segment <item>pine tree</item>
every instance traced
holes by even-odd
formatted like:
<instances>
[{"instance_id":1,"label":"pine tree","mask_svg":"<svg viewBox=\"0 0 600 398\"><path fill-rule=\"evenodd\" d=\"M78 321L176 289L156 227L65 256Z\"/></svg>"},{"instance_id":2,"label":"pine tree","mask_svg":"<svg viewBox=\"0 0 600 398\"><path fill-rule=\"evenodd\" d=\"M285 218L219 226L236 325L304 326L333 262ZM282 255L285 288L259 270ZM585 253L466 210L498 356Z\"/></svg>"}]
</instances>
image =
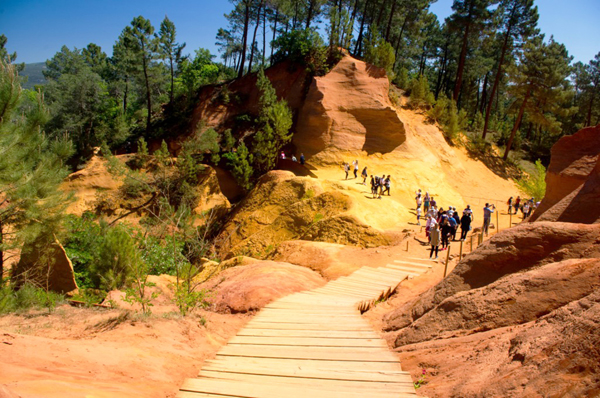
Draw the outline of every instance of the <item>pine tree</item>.
<instances>
[{"instance_id":1,"label":"pine tree","mask_svg":"<svg viewBox=\"0 0 600 398\"><path fill-rule=\"evenodd\" d=\"M133 18L130 26L127 26L123 31L123 37L125 46L129 50L139 66L143 75L143 81L145 85L145 90L147 109L147 115L146 132L150 132L152 115L152 95L150 85L150 78L149 71L153 60L155 59L158 45L157 40L153 37L154 29L150 21L141 16Z\"/></svg>"},{"instance_id":2,"label":"pine tree","mask_svg":"<svg viewBox=\"0 0 600 398\"><path fill-rule=\"evenodd\" d=\"M524 114L526 110L529 118L538 126L560 131L560 124L554 115L562 113L562 109L570 100L569 96L571 92L568 86L567 78L571 71L570 63L571 59L564 45L557 43L551 38L547 45L543 40L544 36L540 35L525 45L520 64L512 70L514 84L512 90L516 100L512 108L518 107L518 113L502 159L507 159Z\"/></svg>"},{"instance_id":3,"label":"pine tree","mask_svg":"<svg viewBox=\"0 0 600 398\"><path fill-rule=\"evenodd\" d=\"M497 11L501 19L501 24L503 31L503 42L497 66L497 69L489 98L494 98L502 75L502 70L507 52L514 46L527 39L537 31L536 27L538 18L537 6L533 6L533 0L502 0ZM489 119L491 112L493 101L489 101L486 110L482 138L486 137Z\"/></svg>"},{"instance_id":4,"label":"pine tree","mask_svg":"<svg viewBox=\"0 0 600 398\"><path fill-rule=\"evenodd\" d=\"M173 104L175 67L179 67L183 59L182 55L182 51L185 47L185 43L180 44L176 42L176 29L174 23L165 16L165 19L162 21L158 35L156 36L159 42L160 55L163 60L168 60L168 62L170 73L170 87L169 104Z\"/></svg>"},{"instance_id":5,"label":"pine tree","mask_svg":"<svg viewBox=\"0 0 600 398\"><path fill-rule=\"evenodd\" d=\"M52 241L54 236L61 228L61 223L65 208L71 200L58 187L69 172L64 163L73 152L70 143L64 140L51 140L43 133L42 128L48 117L41 94L37 95L31 109L22 116L15 113L20 102L22 93L15 65L0 60L0 150L2 154L0 161L0 280L3 275L6 250L17 248L24 242L33 242L43 236Z\"/></svg>"}]
</instances>

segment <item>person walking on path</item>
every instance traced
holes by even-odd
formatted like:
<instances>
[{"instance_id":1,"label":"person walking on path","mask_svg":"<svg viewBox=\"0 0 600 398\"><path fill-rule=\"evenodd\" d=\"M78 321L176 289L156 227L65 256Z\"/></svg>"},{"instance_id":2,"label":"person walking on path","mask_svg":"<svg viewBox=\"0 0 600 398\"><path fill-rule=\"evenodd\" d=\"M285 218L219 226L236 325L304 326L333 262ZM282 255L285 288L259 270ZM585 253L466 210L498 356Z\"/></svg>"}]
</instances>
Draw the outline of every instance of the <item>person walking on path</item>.
<instances>
[{"instance_id":1,"label":"person walking on path","mask_svg":"<svg viewBox=\"0 0 600 398\"><path fill-rule=\"evenodd\" d=\"M527 218L529 214L530 208L529 202L525 202L523 206L523 210L522 211L523 215L523 219Z\"/></svg>"},{"instance_id":2,"label":"person walking on path","mask_svg":"<svg viewBox=\"0 0 600 398\"><path fill-rule=\"evenodd\" d=\"M376 198L378 190L379 181L379 177L377 176L371 176L371 185L373 198Z\"/></svg>"},{"instance_id":3,"label":"person walking on path","mask_svg":"<svg viewBox=\"0 0 600 398\"><path fill-rule=\"evenodd\" d=\"M344 162L343 167L343 169L345 173L345 178L347 181L348 177L348 176L350 168L349 164L346 162Z\"/></svg>"},{"instance_id":4,"label":"person walking on path","mask_svg":"<svg viewBox=\"0 0 600 398\"><path fill-rule=\"evenodd\" d=\"M508 214L511 214L512 212L513 197L511 196L508 200L507 204L508 206Z\"/></svg>"},{"instance_id":5,"label":"person walking on path","mask_svg":"<svg viewBox=\"0 0 600 398\"><path fill-rule=\"evenodd\" d=\"M425 232L426 232L426 236L428 239L428 243L430 240L430 234L434 224L436 223L434 218L430 215L428 215L427 218Z\"/></svg>"},{"instance_id":6,"label":"person walking on path","mask_svg":"<svg viewBox=\"0 0 600 398\"><path fill-rule=\"evenodd\" d=\"M514 203L514 215L518 214L518 213L520 206L521 199L520 196L517 196Z\"/></svg>"},{"instance_id":7,"label":"person walking on path","mask_svg":"<svg viewBox=\"0 0 600 398\"><path fill-rule=\"evenodd\" d=\"M474 217L471 207L470 209L470 205L467 205L467 206L463 212L463 215L466 215L471 219L471 223L474 219Z\"/></svg>"},{"instance_id":8,"label":"person walking on path","mask_svg":"<svg viewBox=\"0 0 600 398\"><path fill-rule=\"evenodd\" d=\"M438 249L440 242L440 233L438 224L437 223L432 226L430 233L430 246L431 244L430 258L431 260L435 250L435 259L439 258L438 257Z\"/></svg>"},{"instance_id":9,"label":"person walking on path","mask_svg":"<svg viewBox=\"0 0 600 398\"><path fill-rule=\"evenodd\" d=\"M460 240L464 241L466 239L468 231L472 230L471 229L471 223L472 221L470 215L464 212L463 211L463 215L460 220L461 235Z\"/></svg>"},{"instance_id":10,"label":"person walking on path","mask_svg":"<svg viewBox=\"0 0 600 398\"><path fill-rule=\"evenodd\" d=\"M416 204L416 208L419 208L421 206L422 202L422 196L421 189L417 189L419 190L416 193L416 198L415 196Z\"/></svg>"},{"instance_id":11,"label":"person walking on path","mask_svg":"<svg viewBox=\"0 0 600 398\"><path fill-rule=\"evenodd\" d=\"M300 163L301 165L305 165L305 157L303 153L301 153L300 158Z\"/></svg>"},{"instance_id":12,"label":"person walking on path","mask_svg":"<svg viewBox=\"0 0 600 398\"><path fill-rule=\"evenodd\" d=\"M455 213L453 212L451 216L447 217L449 218L447 219L451 228L450 234L452 238L452 242L456 240L456 234L458 226L458 224L454 216Z\"/></svg>"},{"instance_id":13,"label":"person walking on path","mask_svg":"<svg viewBox=\"0 0 600 398\"><path fill-rule=\"evenodd\" d=\"M422 212L421 214L421 210L419 207L416 212L417 221L417 225L421 226L420 221L421 216Z\"/></svg>"},{"instance_id":14,"label":"person walking on path","mask_svg":"<svg viewBox=\"0 0 600 398\"><path fill-rule=\"evenodd\" d=\"M492 204L491 207L487 202L483 210L484 216L483 231L488 237L488 232L491 219L491 214L494 213L495 209L495 205Z\"/></svg>"},{"instance_id":15,"label":"person walking on path","mask_svg":"<svg viewBox=\"0 0 600 398\"><path fill-rule=\"evenodd\" d=\"M367 170L367 166L365 166L362 171L361 175L363 178L363 185L366 185L366 180L368 175Z\"/></svg>"},{"instance_id":16,"label":"person walking on path","mask_svg":"<svg viewBox=\"0 0 600 398\"><path fill-rule=\"evenodd\" d=\"M430 205L433 209L433 207L437 207L437 203L432 195L430 202Z\"/></svg>"},{"instance_id":17,"label":"person walking on path","mask_svg":"<svg viewBox=\"0 0 600 398\"><path fill-rule=\"evenodd\" d=\"M391 176L389 174L384 180L383 184L384 186L382 193L383 195L386 191L388 194L388 196L390 196L390 192L391 180L390 181Z\"/></svg>"},{"instance_id":18,"label":"person walking on path","mask_svg":"<svg viewBox=\"0 0 600 398\"><path fill-rule=\"evenodd\" d=\"M430 205L430 197L428 193L427 191L424 197L424 203L423 201L424 207L424 212L427 213L429 209Z\"/></svg>"},{"instance_id":19,"label":"person walking on path","mask_svg":"<svg viewBox=\"0 0 600 398\"><path fill-rule=\"evenodd\" d=\"M446 250L448 248L449 244L449 239L451 235L452 231L452 227L451 225L448 217L446 217L443 221L441 225L442 225L441 230L441 234L442 250Z\"/></svg>"},{"instance_id":20,"label":"person walking on path","mask_svg":"<svg viewBox=\"0 0 600 398\"><path fill-rule=\"evenodd\" d=\"M358 164L358 160L354 160L353 163L353 167L354 177L355 179L358 178L358 172L359 168Z\"/></svg>"}]
</instances>

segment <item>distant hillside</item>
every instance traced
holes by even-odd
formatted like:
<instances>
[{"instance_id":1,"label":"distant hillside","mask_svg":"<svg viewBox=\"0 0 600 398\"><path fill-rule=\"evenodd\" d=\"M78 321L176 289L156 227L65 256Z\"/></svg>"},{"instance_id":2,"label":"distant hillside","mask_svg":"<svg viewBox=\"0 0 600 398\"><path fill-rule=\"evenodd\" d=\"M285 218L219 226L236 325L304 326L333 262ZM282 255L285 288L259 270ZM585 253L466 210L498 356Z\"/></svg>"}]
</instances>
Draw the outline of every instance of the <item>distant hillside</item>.
<instances>
[{"instance_id":1,"label":"distant hillside","mask_svg":"<svg viewBox=\"0 0 600 398\"><path fill-rule=\"evenodd\" d=\"M29 89L33 88L37 84L45 84L46 80L41 72L46 68L45 62L34 63L26 64L24 70L20 74L25 77L26 76L28 77L27 82L23 84L23 88Z\"/></svg>"}]
</instances>

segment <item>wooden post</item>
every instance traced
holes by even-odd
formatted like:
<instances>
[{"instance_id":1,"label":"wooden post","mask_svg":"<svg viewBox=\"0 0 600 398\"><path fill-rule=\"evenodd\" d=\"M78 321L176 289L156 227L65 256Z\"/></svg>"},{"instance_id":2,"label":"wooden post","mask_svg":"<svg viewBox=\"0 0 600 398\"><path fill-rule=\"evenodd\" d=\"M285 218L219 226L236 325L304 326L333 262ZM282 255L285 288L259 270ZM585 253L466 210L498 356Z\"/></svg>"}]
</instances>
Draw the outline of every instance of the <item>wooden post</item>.
<instances>
[{"instance_id":1,"label":"wooden post","mask_svg":"<svg viewBox=\"0 0 600 398\"><path fill-rule=\"evenodd\" d=\"M496 220L497 218L496 228L497 232L496 233L500 232L499 217L499 210L497 210L496 213Z\"/></svg>"},{"instance_id":2,"label":"wooden post","mask_svg":"<svg viewBox=\"0 0 600 398\"><path fill-rule=\"evenodd\" d=\"M512 228L512 211L510 211L509 214L509 228Z\"/></svg>"},{"instance_id":3,"label":"wooden post","mask_svg":"<svg viewBox=\"0 0 600 398\"><path fill-rule=\"evenodd\" d=\"M407 239L406 251L408 252L409 250L409 240Z\"/></svg>"},{"instance_id":4,"label":"wooden post","mask_svg":"<svg viewBox=\"0 0 600 398\"><path fill-rule=\"evenodd\" d=\"M447 270L449 259L450 252L451 246L448 246L447 249L447 257L445 262L444 277L445 278L447 274Z\"/></svg>"},{"instance_id":5,"label":"wooden post","mask_svg":"<svg viewBox=\"0 0 600 398\"><path fill-rule=\"evenodd\" d=\"M473 250L473 242L474 236L472 233L470 243L470 252L474 251Z\"/></svg>"},{"instance_id":6,"label":"wooden post","mask_svg":"<svg viewBox=\"0 0 600 398\"><path fill-rule=\"evenodd\" d=\"M459 261L462 259L463 249L463 240L460 241L460 246Z\"/></svg>"}]
</instances>

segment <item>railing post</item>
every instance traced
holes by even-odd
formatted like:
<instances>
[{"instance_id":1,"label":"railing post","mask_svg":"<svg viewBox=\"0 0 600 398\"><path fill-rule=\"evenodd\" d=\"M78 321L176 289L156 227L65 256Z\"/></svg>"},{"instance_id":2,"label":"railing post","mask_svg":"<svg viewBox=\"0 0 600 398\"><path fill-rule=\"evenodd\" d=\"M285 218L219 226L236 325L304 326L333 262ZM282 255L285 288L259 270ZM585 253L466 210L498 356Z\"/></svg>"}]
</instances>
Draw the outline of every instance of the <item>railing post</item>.
<instances>
[{"instance_id":1,"label":"railing post","mask_svg":"<svg viewBox=\"0 0 600 398\"><path fill-rule=\"evenodd\" d=\"M447 257L445 262L444 277L445 278L447 274L447 270L449 259L450 252L451 246L448 246L447 249Z\"/></svg>"},{"instance_id":2,"label":"railing post","mask_svg":"<svg viewBox=\"0 0 600 398\"><path fill-rule=\"evenodd\" d=\"M463 240L460 241L460 246L459 261L462 259L463 249Z\"/></svg>"}]
</instances>

